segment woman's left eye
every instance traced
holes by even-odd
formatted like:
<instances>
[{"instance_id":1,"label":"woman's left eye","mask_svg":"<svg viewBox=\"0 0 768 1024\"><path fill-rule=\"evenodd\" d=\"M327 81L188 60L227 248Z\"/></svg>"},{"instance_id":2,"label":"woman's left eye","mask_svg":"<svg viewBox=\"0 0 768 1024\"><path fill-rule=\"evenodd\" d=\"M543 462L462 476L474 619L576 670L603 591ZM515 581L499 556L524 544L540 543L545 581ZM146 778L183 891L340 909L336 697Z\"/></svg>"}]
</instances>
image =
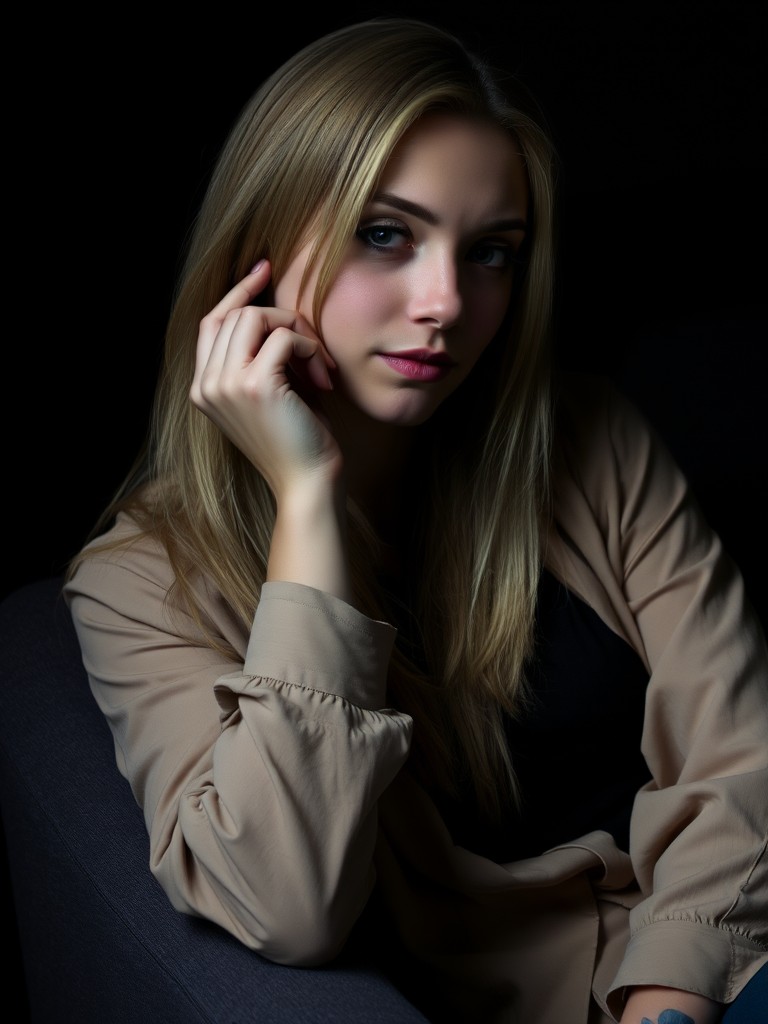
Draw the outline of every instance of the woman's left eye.
<instances>
[{"instance_id":1,"label":"woman's left eye","mask_svg":"<svg viewBox=\"0 0 768 1024\"><path fill-rule=\"evenodd\" d=\"M467 257L470 261L480 265L496 269L504 269L519 262L516 255L516 251L512 245L506 242L479 242L470 249Z\"/></svg>"}]
</instances>

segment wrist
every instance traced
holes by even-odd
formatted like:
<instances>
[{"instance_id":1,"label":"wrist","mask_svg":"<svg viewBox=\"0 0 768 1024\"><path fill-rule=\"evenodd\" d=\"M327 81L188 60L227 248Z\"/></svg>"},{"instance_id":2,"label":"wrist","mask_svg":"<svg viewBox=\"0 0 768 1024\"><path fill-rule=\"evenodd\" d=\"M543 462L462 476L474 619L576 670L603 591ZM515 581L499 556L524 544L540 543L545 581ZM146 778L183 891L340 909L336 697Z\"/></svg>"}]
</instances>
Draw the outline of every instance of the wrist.
<instances>
[{"instance_id":1,"label":"wrist","mask_svg":"<svg viewBox=\"0 0 768 1024\"><path fill-rule=\"evenodd\" d=\"M319 477L303 479L299 485L285 491L278 501L267 572L267 580L301 583L332 594L351 604L351 588L347 562L346 525L346 492L340 482Z\"/></svg>"}]
</instances>

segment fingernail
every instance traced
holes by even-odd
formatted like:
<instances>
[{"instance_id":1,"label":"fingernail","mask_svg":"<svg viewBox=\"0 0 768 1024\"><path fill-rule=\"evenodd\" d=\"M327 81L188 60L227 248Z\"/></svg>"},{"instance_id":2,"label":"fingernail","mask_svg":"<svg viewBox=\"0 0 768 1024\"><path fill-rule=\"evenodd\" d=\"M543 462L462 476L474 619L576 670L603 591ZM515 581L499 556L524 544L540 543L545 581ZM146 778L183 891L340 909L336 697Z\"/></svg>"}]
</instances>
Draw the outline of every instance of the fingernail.
<instances>
[{"instance_id":1,"label":"fingernail","mask_svg":"<svg viewBox=\"0 0 768 1024\"><path fill-rule=\"evenodd\" d=\"M249 272L249 276L255 273L263 266L265 262L265 258L261 258L251 269Z\"/></svg>"}]
</instances>

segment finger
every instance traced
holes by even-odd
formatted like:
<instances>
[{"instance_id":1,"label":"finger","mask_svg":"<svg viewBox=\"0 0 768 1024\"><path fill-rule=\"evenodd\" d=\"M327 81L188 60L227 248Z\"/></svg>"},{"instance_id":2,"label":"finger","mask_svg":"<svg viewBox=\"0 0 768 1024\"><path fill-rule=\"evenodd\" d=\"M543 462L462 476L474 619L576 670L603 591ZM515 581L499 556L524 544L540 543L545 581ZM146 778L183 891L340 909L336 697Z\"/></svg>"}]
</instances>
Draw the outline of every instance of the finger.
<instances>
[{"instance_id":1,"label":"finger","mask_svg":"<svg viewBox=\"0 0 768 1024\"><path fill-rule=\"evenodd\" d=\"M331 378L324 348L322 345L318 344L317 348L311 356L305 361L305 369L308 376L314 385L319 389L329 391L333 389L332 377Z\"/></svg>"},{"instance_id":2,"label":"finger","mask_svg":"<svg viewBox=\"0 0 768 1024\"><path fill-rule=\"evenodd\" d=\"M258 261L251 271L232 288L208 314L211 319L222 321L229 311L250 305L253 301L265 288L270 280L271 272L271 265L268 260L263 259Z\"/></svg>"},{"instance_id":3,"label":"finger","mask_svg":"<svg viewBox=\"0 0 768 1024\"><path fill-rule=\"evenodd\" d=\"M272 354L270 362L279 361L284 367L293 356L303 359L310 359L316 352L320 342L314 338L295 332L296 313L275 307L248 306L228 313L212 352L211 363L218 352L220 357L219 373L228 374L237 374L251 366L260 354L267 340L276 335L280 344L273 342L270 348ZM266 365L267 359L259 359L262 365Z\"/></svg>"},{"instance_id":4,"label":"finger","mask_svg":"<svg viewBox=\"0 0 768 1024\"><path fill-rule=\"evenodd\" d=\"M322 340L312 325L302 314L298 313L296 318L295 329L298 333L317 340L317 351L313 352L307 363L306 372L312 382L319 388L323 390L333 390L333 385L330 371L335 371L337 367L335 362Z\"/></svg>"},{"instance_id":5,"label":"finger","mask_svg":"<svg viewBox=\"0 0 768 1024\"><path fill-rule=\"evenodd\" d=\"M329 369L333 370L337 369L336 364L321 338L312 325L301 313L297 313L296 318L295 329L297 332L316 339L319 343L322 356Z\"/></svg>"},{"instance_id":6,"label":"finger","mask_svg":"<svg viewBox=\"0 0 768 1024\"><path fill-rule=\"evenodd\" d=\"M335 364L309 321L299 313L276 307L248 306L227 313L215 344L210 363L216 364L218 373L238 373L252 364L272 334L276 336L271 342L269 359L262 357L259 361L265 372L272 377L278 372L286 381L288 365L298 370L302 379L311 381L315 387L325 390L332 390L329 368L335 368Z\"/></svg>"},{"instance_id":7,"label":"finger","mask_svg":"<svg viewBox=\"0 0 768 1024\"><path fill-rule=\"evenodd\" d=\"M226 345L237 318L233 315L241 308L250 306L253 301L266 287L270 279L271 269L270 262L263 258L252 269L247 276L237 283L201 320L198 338L196 357L197 371L201 372L208 364L214 347L218 339L220 345ZM226 330L228 317L230 329Z\"/></svg>"},{"instance_id":8,"label":"finger","mask_svg":"<svg viewBox=\"0 0 768 1024\"><path fill-rule=\"evenodd\" d=\"M290 311L272 307L249 306L228 311L213 341L202 330L198 342L198 350L194 381L201 389L207 386L236 386L238 375L249 368L256 359L266 339L276 330L292 328L295 322L295 314ZM316 348L317 342L310 342L311 352ZM291 357L289 352L285 357L285 363Z\"/></svg>"},{"instance_id":9,"label":"finger","mask_svg":"<svg viewBox=\"0 0 768 1024\"><path fill-rule=\"evenodd\" d=\"M291 386L296 382L305 386L299 388L303 396L306 387L326 391L333 389L325 359L322 353L319 339L298 333L292 324L276 329L265 339L258 357L252 364L254 371L260 379L270 379L274 386Z\"/></svg>"}]
</instances>

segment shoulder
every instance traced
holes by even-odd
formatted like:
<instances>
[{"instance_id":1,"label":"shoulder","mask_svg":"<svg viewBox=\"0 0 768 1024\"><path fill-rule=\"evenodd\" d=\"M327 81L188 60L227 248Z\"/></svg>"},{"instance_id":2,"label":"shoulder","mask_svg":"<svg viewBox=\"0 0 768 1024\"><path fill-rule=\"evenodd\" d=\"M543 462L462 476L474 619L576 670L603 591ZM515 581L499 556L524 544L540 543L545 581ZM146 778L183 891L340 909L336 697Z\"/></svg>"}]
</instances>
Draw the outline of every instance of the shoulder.
<instances>
[{"instance_id":1,"label":"shoulder","mask_svg":"<svg viewBox=\"0 0 768 1024\"><path fill-rule=\"evenodd\" d=\"M174 632L168 597L172 591L174 580L169 558L157 539L140 530L130 517L121 512L110 528L85 546L75 567L64 585L63 595L80 635L81 643L88 637L107 637L109 642L120 633L128 635L140 628Z\"/></svg>"},{"instance_id":2,"label":"shoulder","mask_svg":"<svg viewBox=\"0 0 768 1024\"><path fill-rule=\"evenodd\" d=\"M64 587L64 597L81 635L99 633L107 637L134 635L144 644L150 634L162 633L209 646L216 646L244 654L248 632L221 593L210 580L198 573L189 579L190 595L181 594L167 550L156 537L141 530L129 516L121 513L107 532L87 545L82 560Z\"/></svg>"},{"instance_id":3,"label":"shoulder","mask_svg":"<svg viewBox=\"0 0 768 1024\"><path fill-rule=\"evenodd\" d=\"M595 608L602 617L647 657L648 634L643 638L637 622L638 610L654 595L675 590L677 603L665 603L663 613L671 622L684 613L685 602L695 602L697 590L704 591L716 574L722 587L733 579L732 568L723 557L722 546L703 513L684 473L677 465L664 441L636 405L619 391L609 379L575 374L564 379L557 395L555 442L553 457L553 527L548 537L547 560L568 586Z\"/></svg>"},{"instance_id":4,"label":"shoulder","mask_svg":"<svg viewBox=\"0 0 768 1024\"><path fill-rule=\"evenodd\" d=\"M573 374L563 378L557 394L552 488L555 524L593 565L605 553L616 576L620 580L650 544L667 544L676 550L703 551L711 548L714 538L690 485L665 443L642 411L607 378Z\"/></svg>"},{"instance_id":5,"label":"shoulder","mask_svg":"<svg viewBox=\"0 0 768 1024\"><path fill-rule=\"evenodd\" d=\"M609 497L625 502L642 491L644 498L652 500L656 495L665 501L686 485L683 476L665 443L643 412L608 377L572 372L559 378L555 401L554 461L555 490L575 486L604 506Z\"/></svg>"},{"instance_id":6,"label":"shoulder","mask_svg":"<svg viewBox=\"0 0 768 1024\"><path fill-rule=\"evenodd\" d=\"M133 518L125 512L119 512L110 528L86 544L80 555L78 565L65 587L65 595L75 593L89 581L101 580L106 587L110 581L120 581L120 586L124 586L129 578L142 579L164 591L168 591L173 583L173 573L167 551L157 538L141 529Z\"/></svg>"},{"instance_id":7,"label":"shoulder","mask_svg":"<svg viewBox=\"0 0 768 1024\"><path fill-rule=\"evenodd\" d=\"M595 445L626 434L628 441L658 441L649 421L633 401L622 392L608 376L570 371L560 375L555 388L555 423L557 444L575 450L579 444L586 444L586 450L592 454Z\"/></svg>"}]
</instances>

